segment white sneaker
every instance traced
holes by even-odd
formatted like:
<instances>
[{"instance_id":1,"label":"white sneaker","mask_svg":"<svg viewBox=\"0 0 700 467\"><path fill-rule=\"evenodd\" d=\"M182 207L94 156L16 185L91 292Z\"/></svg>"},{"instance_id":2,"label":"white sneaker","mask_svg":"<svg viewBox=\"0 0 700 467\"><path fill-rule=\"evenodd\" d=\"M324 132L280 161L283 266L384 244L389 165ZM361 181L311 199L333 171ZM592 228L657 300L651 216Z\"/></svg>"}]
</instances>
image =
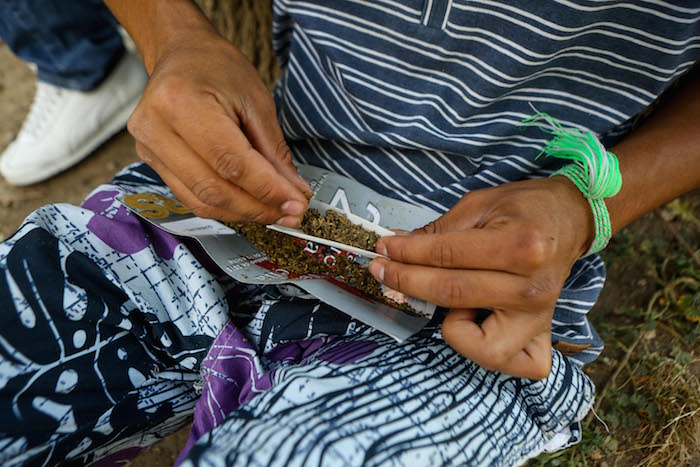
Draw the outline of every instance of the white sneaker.
<instances>
[{"instance_id":1,"label":"white sneaker","mask_svg":"<svg viewBox=\"0 0 700 467\"><path fill-rule=\"evenodd\" d=\"M27 185L39 182L51 177L81 161L103 143L122 129L139 101L148 78L147 73L140 59L132 52L125 52L124 56L107 78L94 91L84 92L61 88L45 83L39 82L32 107L16 139L0 157L0 172L9 183L16 185Z\"/></svg>"}]
</instances>

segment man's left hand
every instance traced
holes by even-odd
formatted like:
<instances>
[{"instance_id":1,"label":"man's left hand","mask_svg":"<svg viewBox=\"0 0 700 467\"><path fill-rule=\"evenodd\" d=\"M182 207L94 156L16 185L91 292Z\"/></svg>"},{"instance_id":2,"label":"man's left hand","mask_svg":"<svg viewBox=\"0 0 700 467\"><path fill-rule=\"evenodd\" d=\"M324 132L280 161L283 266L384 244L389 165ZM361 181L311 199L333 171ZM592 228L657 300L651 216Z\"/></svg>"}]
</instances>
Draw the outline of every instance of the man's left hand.
<instances>
[{"instance_id":1,"label":"man's left hand","mask_svg":"<svg viewBox=\"0 0 700 467\"><path fill-rule=\"evenodd\" d=\"M522 181L468 193L446 214L423 228L409 234L382 238L377 245L377 251L392 259L375 259L370 266L370 271L380 282L393 289L450 309L442 325L443 337L456 351L485 368L516 376L534 379L546 378L551 370L551 322L556 301L575 261L586 251L594 236L593 218L588 202L573 184L563 176L545 179ZM480 325L475 322L479 308L488 308L493 311Z\"/></svg>"}]
</instances>

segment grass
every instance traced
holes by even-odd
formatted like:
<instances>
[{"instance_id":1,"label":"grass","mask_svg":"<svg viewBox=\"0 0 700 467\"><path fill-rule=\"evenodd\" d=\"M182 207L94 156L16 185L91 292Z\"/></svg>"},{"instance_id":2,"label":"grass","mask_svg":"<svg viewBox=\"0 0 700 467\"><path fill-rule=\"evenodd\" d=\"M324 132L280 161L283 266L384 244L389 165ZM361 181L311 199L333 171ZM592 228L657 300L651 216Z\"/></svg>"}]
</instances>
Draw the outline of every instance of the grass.
<instances>
[{"instance_id":1,"label":"grass","mask_svg":"<svg viewBox=\"0 0 700 467\"><path fill-rule=\"evenodd\" d=\"M598 418L591 414L583 423L583 439L576 447L557 453L539 456L531 465L554 466L563 465L654 466L661 465L700 466L700 248L700 192L694 192L646 216L617 235L603 254L608 270L608 282L599 302L589 316L607 346L599 359L585 369L596 383L598 393L594 408Z\"/></svg>"}]
</instances>

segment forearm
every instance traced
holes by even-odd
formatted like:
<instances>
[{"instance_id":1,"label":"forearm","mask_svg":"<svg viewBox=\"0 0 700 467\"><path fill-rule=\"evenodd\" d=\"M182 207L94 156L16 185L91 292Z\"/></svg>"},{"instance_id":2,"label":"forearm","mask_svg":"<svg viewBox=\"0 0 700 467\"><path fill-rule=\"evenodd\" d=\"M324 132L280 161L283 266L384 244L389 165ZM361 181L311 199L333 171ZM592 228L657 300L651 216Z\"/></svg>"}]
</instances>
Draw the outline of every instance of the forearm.
<instances>
[{"instance_id":1,"label":"forearm","mask_svg":"<svg viewBox=\"0 0 700 467\"><path fill-rule=\"evenodd\" d=\"M615 196L606 200L611 219L613 234L640 216L680 195L700 187L700 70L695 70L667 102L636 130L611 150L618 156L623 182L621 191Z\"/></svg>"},{"instance_id":2,"label":"forearm","mask_svg":"<svg viewBox=\"0 0 700 467\"><path fill-rule=\"evenodd\" d=\"M147 1L133 0L105 0L105 3L119 21L129 33L134 40L142 54L149 74L153 71L154 67L172 41L178 37L185 37L195 31L207 30L214 31L213 26L194 3L190 0L151 0Z\"/></svg>"}]
</instances>

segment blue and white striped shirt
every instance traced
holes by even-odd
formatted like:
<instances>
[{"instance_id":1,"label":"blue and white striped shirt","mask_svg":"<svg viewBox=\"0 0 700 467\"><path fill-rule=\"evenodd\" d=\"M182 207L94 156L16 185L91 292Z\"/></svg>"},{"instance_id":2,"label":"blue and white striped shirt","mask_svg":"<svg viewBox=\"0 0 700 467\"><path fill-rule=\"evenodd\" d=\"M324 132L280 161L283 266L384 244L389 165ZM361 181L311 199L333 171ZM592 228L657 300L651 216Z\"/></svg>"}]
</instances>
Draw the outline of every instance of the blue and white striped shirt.
<instances>
[{"instance_id":1,"label":"blue and white striped shirt","mask_svg":"<svg viewBox=\"0 0 700 467\"><path fill-rule=\"evenodd\" d=\"M470 190L551 174L558 162L536 157L547 139L537 128L521 128L522 120L533 113L530 104L569 126L591 129L609 146L625 135L636 115L655 100L679 76L700 59L700 8L687 1L544 0L540 1L450 0L328 0L324 1L275 0L273 40L284 72L275 92L281 125L297 161L329 169L361 182L383 194L445 212ZM574 357L579 362L591 361L603 346L585 317L604 284L604 265L597 257L577 262L558 302L553 324L553 339L591 346Z\"/></svg>"}]
</instances>

